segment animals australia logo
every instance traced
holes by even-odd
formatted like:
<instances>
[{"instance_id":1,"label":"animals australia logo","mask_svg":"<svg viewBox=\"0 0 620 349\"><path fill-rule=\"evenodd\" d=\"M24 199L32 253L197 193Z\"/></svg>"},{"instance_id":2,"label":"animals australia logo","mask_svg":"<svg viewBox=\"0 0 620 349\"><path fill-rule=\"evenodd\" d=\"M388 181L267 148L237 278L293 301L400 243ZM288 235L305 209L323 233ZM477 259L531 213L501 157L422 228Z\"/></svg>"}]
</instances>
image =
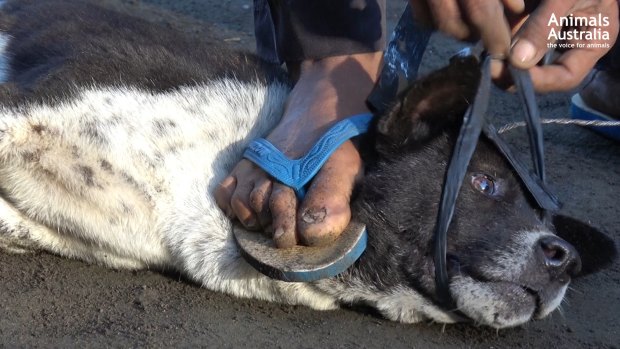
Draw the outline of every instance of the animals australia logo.
<instances>
[{"instance_id":1,"label":"animals australia logo","mask_svg":"<svg viewBox=\"0 0 620 349\"><path fill-rule=\"evenodd\" d=\"M567 16L557 16L553 13L548 22L550 29L547 39L548 43L548 48L558 49L587 48L611 48L610 38L610 34L607 29L610 25L609 17L599 14L596 16L573 16L572 14Z\"/></svg>"}]
</instances>

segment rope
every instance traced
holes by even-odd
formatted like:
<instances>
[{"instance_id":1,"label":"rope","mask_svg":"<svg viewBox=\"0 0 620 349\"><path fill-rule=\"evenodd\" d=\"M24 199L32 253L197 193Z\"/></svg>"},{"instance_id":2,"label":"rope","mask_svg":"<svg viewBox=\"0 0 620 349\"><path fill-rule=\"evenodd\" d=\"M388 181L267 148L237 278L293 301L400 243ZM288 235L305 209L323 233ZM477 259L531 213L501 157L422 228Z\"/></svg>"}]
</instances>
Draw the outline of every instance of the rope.
<instances>
[{"instance_id":1,"label":"rope","mask_svg":"<svg viewBox=\"0 0 620 349\"><path fill-rule=\"evenodd\" d=\"M571 124L590 127L590 126L603 127L616 127L620 126L620 121L611 121L589 120L569 119L560 118L556 119L541 119L542 124L552 124L567 125ZM525 127L526 123L522 121L507 124L501 127L498 131L499 134L521 127Z\"/></svg>"}]
</instances>

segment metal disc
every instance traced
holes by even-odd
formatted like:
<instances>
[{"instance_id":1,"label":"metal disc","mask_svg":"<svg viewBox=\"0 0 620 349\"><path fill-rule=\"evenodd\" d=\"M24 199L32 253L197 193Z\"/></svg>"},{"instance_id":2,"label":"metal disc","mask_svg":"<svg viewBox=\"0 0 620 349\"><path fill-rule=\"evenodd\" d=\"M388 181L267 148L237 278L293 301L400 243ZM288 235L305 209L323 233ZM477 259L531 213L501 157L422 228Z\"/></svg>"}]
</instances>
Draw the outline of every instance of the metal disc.
<instances>
[{"instance_id":1,"label":"metal disc","mask_svg":"<svg viewBox=\"0 0 620 349\"><path fill-rule=\"evenodd\" d=\"M366 248L367 236L365 225L361 223L351 222L337 240L326 246L318 247L297 246L290 248L278 249L271 238L260 233L248 231L238 225L234 226L233 231L235 239L245 260L256 269L262 273L274 279L291 282L309 282L334 276L344 271L358 259Z\"/></svg>"}]
</instances>

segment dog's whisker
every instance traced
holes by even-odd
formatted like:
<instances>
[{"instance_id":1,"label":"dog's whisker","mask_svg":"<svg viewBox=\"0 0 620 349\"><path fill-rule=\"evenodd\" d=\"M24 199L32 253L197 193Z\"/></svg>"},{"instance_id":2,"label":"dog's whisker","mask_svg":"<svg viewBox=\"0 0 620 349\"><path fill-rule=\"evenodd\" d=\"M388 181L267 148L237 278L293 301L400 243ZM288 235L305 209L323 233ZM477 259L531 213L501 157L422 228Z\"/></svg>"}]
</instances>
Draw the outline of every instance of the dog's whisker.
<instances>
[{"instance_id":1,"label":"dog's whisker","mask_svg":"<svg viewBox=\"0 0 620 349\"><path fill-rule=\"evenodd\" d=\"M584 292L578 289L574 286L569 285L567 289L571 292L581 294L579 295L583 295L584 293Z\"/></svg>"}]
</instances>

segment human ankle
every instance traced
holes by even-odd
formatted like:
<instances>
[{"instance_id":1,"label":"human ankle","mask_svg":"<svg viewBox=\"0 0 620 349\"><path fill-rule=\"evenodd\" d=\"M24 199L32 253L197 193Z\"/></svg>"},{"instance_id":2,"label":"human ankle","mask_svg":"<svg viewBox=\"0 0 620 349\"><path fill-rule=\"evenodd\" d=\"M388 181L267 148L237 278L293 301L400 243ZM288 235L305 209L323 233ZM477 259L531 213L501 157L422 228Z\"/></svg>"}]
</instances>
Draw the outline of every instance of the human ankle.
<instances>
[{"instance_id":1,"label":"human ankle","mask_svg":"<svg viewBox=\"0 0 620 349\"><path fill-rule=\"evenodd\" d=\"M331 57L319 60L302 62L299 66L301 74L289 96L283 118L273 131L267 138L273 143L278 145L285 154L295 157L304 154L329 127L337 121L355 114L367 112L366 99L372 89L377 78L382 57L381 53L374 53L348 56Z\"/></svg>"},{"instance_id":2,"label":"human ankle","mask_svg":"<svg viewBox=\"0 0 620 349\"><path fill-rule=\"evenodd\" d=\"M334 112L340 118L353 114L367 111L366 100L377 81L382 60L382 52L377 52L343 56L329 57L321 60L307 61L302 62L300 66L300 78L298 82L298 89L318 98L326 108L331 108L330 104L337 108Z\"/></svg>"},{"instance_id":3,"label":"human ankle","mask_svg":"<svg viewBox=\"0 0 620 349\"><path fill-rule=\"evenodd\" d=\"M374 83L377 79L383 56L382 52L372 52L370 53L363 53L350 55L336 56L313 60L307 60L300 62L288 63L289 68L294 76L296 81L303 76L314 75L328 75L333 74L335 70L345 71L351 74L350 78L364 78L368 79Z\"/></svg>"}]
</instances>

